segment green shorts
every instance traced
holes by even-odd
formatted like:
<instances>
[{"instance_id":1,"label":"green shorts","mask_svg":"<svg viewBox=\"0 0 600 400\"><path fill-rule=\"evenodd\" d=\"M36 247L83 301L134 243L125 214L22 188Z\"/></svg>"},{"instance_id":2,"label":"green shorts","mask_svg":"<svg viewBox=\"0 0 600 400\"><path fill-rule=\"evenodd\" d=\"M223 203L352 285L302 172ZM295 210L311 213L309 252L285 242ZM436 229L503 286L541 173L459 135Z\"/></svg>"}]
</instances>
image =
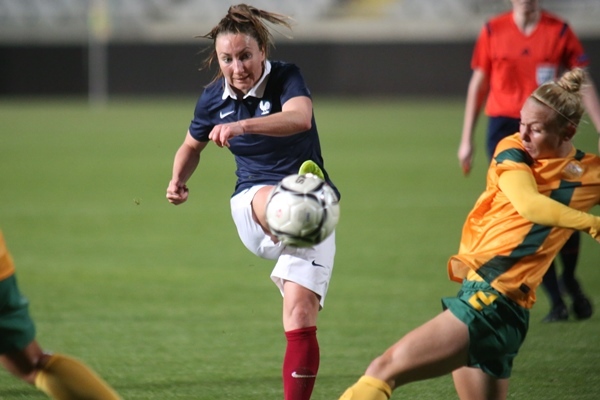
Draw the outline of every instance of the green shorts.
<instances>
[{"instance_id":1,"label":"green shorts","mask_svg":"<svg viewBox=\"0 0 600 400\"><path fill-rule=\"evenodd\" d=\"M465 280L456 297L442 298L443 309L448 309L458 318L468 326L470 342L469 349L469 366L479 368L489 375L501 379L510 377L513 361L519 350L527 334L529 322L529 310L520 306L494 289L487 282L469 281Z\"/></svg>"},{"instance_id":2,"label":"green shorts","mask_svg":"<svg viewBox=\"0 0 600 400\"><path fill-rule=\"evenodd\" d=\"M29 314L28 310L29 302L19 291L15 275L9 277L0 281L0 354L4 354L10 352L24 349L30 343L35 339L35 326Z\"/></svg>"}]
</instances>

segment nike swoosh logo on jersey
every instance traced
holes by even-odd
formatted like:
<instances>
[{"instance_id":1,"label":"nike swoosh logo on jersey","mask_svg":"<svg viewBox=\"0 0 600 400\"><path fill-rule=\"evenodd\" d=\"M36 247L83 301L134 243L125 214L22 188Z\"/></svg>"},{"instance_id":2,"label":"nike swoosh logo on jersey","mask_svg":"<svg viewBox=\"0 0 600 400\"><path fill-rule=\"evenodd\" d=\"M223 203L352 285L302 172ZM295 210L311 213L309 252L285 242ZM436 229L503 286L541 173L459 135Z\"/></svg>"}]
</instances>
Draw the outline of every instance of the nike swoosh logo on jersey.
<instances>
[{"instance_id":1,"label":"nike swoosh logo on jersey","mask_svg":"<svg viewBox=\"0 0 600 400\"><path fill-rule=\"evenodd\" d=\"M222 119L230 115L236 111L232 110L231 111L223 112L221 110L220 114L220 118Z\"/></svg>"},{"instance_id":2,"label":"nike swoosh logo on jersey","mask_svg":"<svg viewBox=\"0 0 600 400\"><path fill-rule=\"evenodd\" d=\"M325 268L325 266L317 263L315 262L317 261L313 260L312 263L313 266Z\"/></svg>"},{"instance_id":3,"label":"nike swoosh logo on jersey","mask_svg":"<svg viewBox=\"0 0 600 400\"><path fill-rule=\"evenodd\" d=\"M316 375L309 375L299 374L295 371L290 375L294 378L301 379L312 378L316 378Z\"/></svg>"}]
</instances>

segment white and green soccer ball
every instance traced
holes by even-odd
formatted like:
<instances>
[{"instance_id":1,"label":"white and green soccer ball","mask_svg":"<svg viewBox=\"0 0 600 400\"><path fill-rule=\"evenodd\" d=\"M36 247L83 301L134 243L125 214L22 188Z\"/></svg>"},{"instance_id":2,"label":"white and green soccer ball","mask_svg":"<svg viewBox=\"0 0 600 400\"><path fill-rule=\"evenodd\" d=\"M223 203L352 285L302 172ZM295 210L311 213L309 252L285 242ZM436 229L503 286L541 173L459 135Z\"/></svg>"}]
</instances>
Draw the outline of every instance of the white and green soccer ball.
<instances>
[{"instance_id":1,"label":"white and green soccer ball","mask_svg":"<svg viewBox=\"0 0 600 400\"><path fill-rule=\"evenodd\" d=\"M285 177L274 189L270 195L266 208L266 220L271 233L280 241L287 245L298 247L308 247L316 245L328 237L334 230L339 220L340 211L339 202L333 189L324 181L315 175L310 173L301 175L296 174Z\"/></svg>"}]
</instances>

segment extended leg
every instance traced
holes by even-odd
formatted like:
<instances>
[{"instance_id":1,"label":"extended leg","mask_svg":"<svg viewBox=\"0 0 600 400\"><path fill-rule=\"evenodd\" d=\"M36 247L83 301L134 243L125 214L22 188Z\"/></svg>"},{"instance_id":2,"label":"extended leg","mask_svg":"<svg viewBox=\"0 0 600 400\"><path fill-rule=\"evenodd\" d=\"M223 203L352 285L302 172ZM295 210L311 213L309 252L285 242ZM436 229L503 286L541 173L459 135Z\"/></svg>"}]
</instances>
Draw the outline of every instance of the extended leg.
<instances>
[{"instance_id":1,"label":"extended leg","mask_svg":"<svg viewBox=\"0 0 600 400\"><path fill-rule=\"evenodd\" d=\"M53 399L62 400L120 400L118 394L101 378L85 364L68 356L57 354L50 355L43 352L38 343L34 340L25 349L5 354L0 357L0 361L7 370L17 377L30 384L34 385Z\"/></svg>"},{"instance_id":2,"label":"extended leg","mask_svg":"<svg viewBox=\"0 0 600 400\"><path fill-rule=\"evenodd\" d=\"M362 378L354 385L347 389L339 400L384 400L390 398L392 389L411 382L431 378L447 374L459 367L466 365L468 358L469 335L467 326L449 311L445 311L436 317L410 332L387 350L370 364L365 373L366 379Z\"/></svg>"}]
</instances>

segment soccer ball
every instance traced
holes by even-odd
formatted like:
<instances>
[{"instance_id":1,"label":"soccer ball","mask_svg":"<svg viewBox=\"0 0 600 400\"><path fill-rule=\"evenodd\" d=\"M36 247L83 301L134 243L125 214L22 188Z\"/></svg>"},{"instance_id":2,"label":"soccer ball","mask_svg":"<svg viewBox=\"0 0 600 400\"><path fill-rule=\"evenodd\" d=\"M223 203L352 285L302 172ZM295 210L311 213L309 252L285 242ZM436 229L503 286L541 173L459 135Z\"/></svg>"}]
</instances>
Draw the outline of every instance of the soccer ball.
<instances>
[{"instance_id":1,"label":"soccer ball","mask_svg":"<svg viewBox=\"0 0 600 400\"><path fill-rule=\"evenodd\" d=\"M308 247L318 244L328 237L334 231L339 219L339 202L333 188L314 174L309 173L301 175L296 174L285 177L274 189L270 195L266 208L266 220L271 233L280 241L287 245L298 247Z\"/></svg>"}]
</instances>

